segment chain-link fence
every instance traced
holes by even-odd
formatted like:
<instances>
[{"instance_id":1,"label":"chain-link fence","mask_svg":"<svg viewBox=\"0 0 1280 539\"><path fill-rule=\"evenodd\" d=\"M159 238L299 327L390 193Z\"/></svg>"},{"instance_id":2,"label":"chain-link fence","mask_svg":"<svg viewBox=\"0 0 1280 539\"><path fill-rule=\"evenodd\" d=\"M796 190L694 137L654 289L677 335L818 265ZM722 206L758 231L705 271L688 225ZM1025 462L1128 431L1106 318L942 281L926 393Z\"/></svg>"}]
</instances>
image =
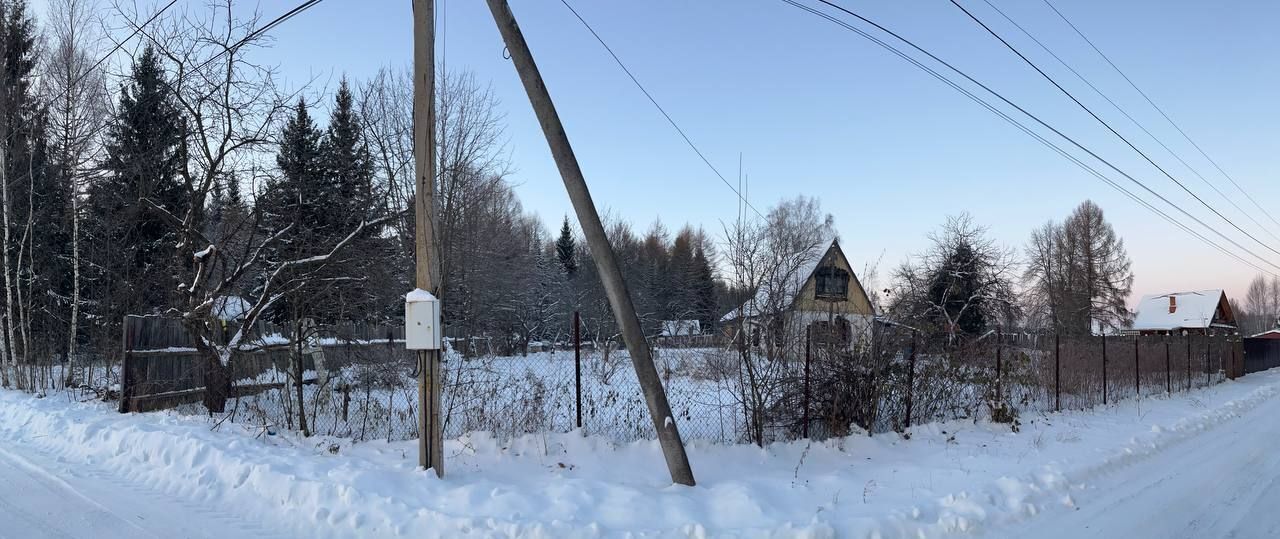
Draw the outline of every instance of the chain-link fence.
<instances>
[{"instance_id":1,"label":"chain-link fence","mask_svg":"<svg viewBox=\"0 0 1280 539\"><path fill-rule=\"evenodd\" d=\"M857 432L905 431L910 425L979 416L1014 424L1022 414L1086 408L1140 396L1162 395L1209 385L1244 372L1239 339L1233 336L1070 336L992 332L969 340L921 333L899 325L877 323L861 336L830 338L807 331L794 347L776 347L768 342L744 342L713 336L679 340L653 338L653 356L681 433L686 439L730 443L841 436ZM232 389L225 414L229 420L270 430L285 429L363 440L417 438L418 388L415 356L404 348L402 328L341 324L328 327L301 325L296 330L263 323L247 330L249 337L231 359ZM444 355L442 408L446 438L482 431L501 439L581 428L585 433L622 441L653 438L654 428L627 351L616 344L530 342L527 352L510 356L482 355L454 340ZM203 360L175 319L132 316L126 325L124 409L141 411L166 408L203 415Z\"/></svg>"}]
</instances>

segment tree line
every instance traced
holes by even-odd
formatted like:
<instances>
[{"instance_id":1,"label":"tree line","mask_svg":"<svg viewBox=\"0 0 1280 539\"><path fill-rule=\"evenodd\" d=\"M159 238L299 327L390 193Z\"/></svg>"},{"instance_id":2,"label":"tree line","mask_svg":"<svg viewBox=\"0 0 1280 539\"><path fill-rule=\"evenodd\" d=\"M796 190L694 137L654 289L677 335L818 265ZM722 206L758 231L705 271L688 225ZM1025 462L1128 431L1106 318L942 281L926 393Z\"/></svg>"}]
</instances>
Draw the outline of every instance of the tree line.
<instances>
[{"instance_id":1,"label":"tree line","mask_svg":"<svg viewBox=\"0 0 1280 539\"><path fill-rule=\"evenodd\" d=\"M53 0L43 21L21 0L0 0L0 142L0 267L4 272L4 384L36 384L25 365L67 363L65 383L91 383L84 361L110 361L119 355L125 315L178 317L202 355L208 408L220 411L230 386L228 367L259 321L275 321L300 342L312 328L343 322L400 324L401 296L413 286L413 225L412 76L406 68L385 67L366 80L342 79L331 94L313 85L288 87L256 55L269 43L251 33L259 21L230 0L157 18L118 62L97 64L114 36L104 35L103 15L90 0ZM523 208L513 188L506 152L505 119L491 89L467 71L437 76L436 202L446 333L466 353L511 353L525 350L532 341L567 339L572 312L580 311L587 337L607 346L617 333L587 248L567 215L555 230ZM648 332L657 336L664 320L696 320L709 331L734 292L715 276L716 247L705 231L686 225L673 234L659 222L641 234L616 217L609 220L609 232ZM150 16L118 3L104 16L126 29L141 26Z\"/></svg>"},{"instance_id":2,"label":"tree line","mask_svg":"<svg viewBox=\"0 0 1280 539\"><path fill-rule=\"evenodd\" d=\"M22 0L0 0L0 198L5 384L20 364L113 358L120 350L121 322L127 313L179 318L203 356L209 409L219 409L229 386L228 366L258 320L276 321L300 342L306 329L344 322L400 324L401 296L412 287L414 187L411 72L388 66L364 80L342 79L331 93L314 86L288 87L256 55L270 43L251 33L259 21L230 0L159 18L120 62L97 65L107 42L99 12L89 0L53 0L42 24ZM519 353L534 342L567 340L573 312L580 312L585 338L607 348L619 338L588 249L568 216L549 226L523 207L513 187L501 104L488 86L468 71L437 76L436 214L447 337L464 353ZM1126 328L1133 275L1124 245L1095 203L1085 201L1063 220L1038 227L1021 251L998 244L967 214L950 218L930 236L930 247L892 270L882 288L872 266L859 275L882 318L954 340L975 339L998 327L1042 328L1070 335ZM689 224L673 231L657 221L641 232L622 219L606 215L606 228L648 334L662 334L664 321L697 321L701 332L718 331L721 317L765 289L781 288L836 236L833 218L815 198L800 197L776 203L761 219L740 219L714 234ZM150 16L118 3L105 15L126 29L141 25ZM68 383L82 383L90 373L69 369Z\"/></svg>"}]
</instances>

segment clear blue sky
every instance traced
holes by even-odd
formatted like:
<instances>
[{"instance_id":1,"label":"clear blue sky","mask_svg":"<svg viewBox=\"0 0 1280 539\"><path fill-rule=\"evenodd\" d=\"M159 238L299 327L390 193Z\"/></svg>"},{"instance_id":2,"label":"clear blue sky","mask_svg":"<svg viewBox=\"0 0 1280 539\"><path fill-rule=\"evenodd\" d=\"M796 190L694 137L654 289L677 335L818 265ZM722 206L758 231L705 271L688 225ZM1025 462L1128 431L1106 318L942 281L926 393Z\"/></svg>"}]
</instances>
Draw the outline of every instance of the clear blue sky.
<instances>
[{"instance_id":1,"label":"clear blue sky","mask_svg":"<svg viewBox=\"0 0 1280 539\"><path fill-rule=\"evenodd\" d=\"M1220 254L1156 217L936 80L857 36L776 0L641 1L572 1L723 173L734 180L740 152L750 179L750 201L762 210L782 197L815 195L835 218L846 250L856 266L880 261L881 284L904 257L927 246L926 234L951 214L969 210L999 241L1022 248L1032 228L1063 217L1086 197L1099 203L1124 239L1134 262L1135 294L1222 287L1238 297L1256 271ZM1239 2L1055 0L1056 4L1259 201L1280 219L1280 188L1274 178L1280 154L1277 99L1280 2ZM737 213L735 197L694 154L563 5L555 0L513 0L512 5L552 94L598 204L637 224L641 230L658 217L672 229L688 221L717 234ZM1053 123L1246 246L1280 264L1280 257L1230 229L1085 115L946 0L859 1L843 3L920 43ZM483 1L438 0L439 60L491 82L509 122L509 149L519 196L552 227L571 209L530 107ZM407 66L411 58L411 5L408 0L382 1L327 0L278 28L275 48L266 54L290 81L365 77L383 65ZM1083 73L1264 224L1271 225L1039 0L992 0ZM963 1L1202 197L1278 251L1280 246L979 0ZM260 9L270 19L295 2L263 1Z\"/></svg>"}]
</instances>

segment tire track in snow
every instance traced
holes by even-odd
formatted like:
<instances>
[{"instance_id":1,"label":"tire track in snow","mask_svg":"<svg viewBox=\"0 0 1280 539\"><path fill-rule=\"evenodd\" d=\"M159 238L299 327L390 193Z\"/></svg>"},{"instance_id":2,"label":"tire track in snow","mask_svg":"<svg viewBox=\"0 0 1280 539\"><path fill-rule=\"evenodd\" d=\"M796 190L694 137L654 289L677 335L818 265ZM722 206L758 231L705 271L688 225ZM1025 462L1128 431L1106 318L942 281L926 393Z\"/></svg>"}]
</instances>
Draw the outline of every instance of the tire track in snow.
<instances>
[{"instance_id":1,"label":"tire track in snow","mask_svg":"<svg viewBox=\"0 0 1280 539\"><path fill-rule=\"evenodd\" d=\"M202 537L235 538L283 537L237 516L228 514L182 497L155 491L119 476L92 463L73 464L58 451L33 442L10 439L0 440L0 461L6 461L6 468L26 477L14 477L14 473L0 473L0 479L25 483L25 488L15 489L11 482L5 489L11 493L9 502L0 497L0 520L12 515L32 524L29 532L21 532L13 537ZM55 509L41 515L20 506L23 499L42 489L54 494L33 500L37 504L44 502ZM0 530L0 537L7 537L6 531Z\"/></svg>"},{"instance_id":2,"label":"tire track in snow","mask_svg":"<svg viewBox=\"0 0 1280 539\"><path fill-rule=\"evenodd\" d=\"M1280 402L1277 398L1277 384L1273 382L1237 399L1173 423L1169 428L1153 429L1154 435L1135 437L1099 463L1066 473L1063 488L1049 490L1030 498L1046 509L1043 515L1033 519L1011 515L1003 523L1009 528L993 527L987 530L992 537L1077 537L1091 533L1103 536L1198 537L1227 537L1258 522L1273 529L1280 527L1280 518L1267 518L1269 510L1242 511L1241 505L1255 506L1264 502L1263 493L1280 489L1280 460L1270 452L1272 440L1280 439ZM1066 496L1066 503L1053 503L1053 495ZM1250 531L1244 536L1263 536Z\"/></svg>"}]
</instances>

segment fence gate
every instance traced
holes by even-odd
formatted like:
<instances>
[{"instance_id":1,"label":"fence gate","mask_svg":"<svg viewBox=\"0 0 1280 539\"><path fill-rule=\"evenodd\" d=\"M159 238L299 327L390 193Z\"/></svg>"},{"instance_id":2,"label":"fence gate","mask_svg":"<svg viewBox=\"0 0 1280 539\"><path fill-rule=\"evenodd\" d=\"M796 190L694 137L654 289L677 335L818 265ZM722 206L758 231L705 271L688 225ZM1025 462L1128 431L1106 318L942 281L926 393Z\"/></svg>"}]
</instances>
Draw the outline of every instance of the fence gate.
<instances>
[{"instance_id":1,"label":"fence gate","mask_svg":"<svg viewBox=\"0 0 1280 539\"><path fill-rule=\"evenodd\" d=\"M1244 338L1243 343L1244 374L1257 372L1280 366L1280 339Z\"/></svg>"}]
</instances>

